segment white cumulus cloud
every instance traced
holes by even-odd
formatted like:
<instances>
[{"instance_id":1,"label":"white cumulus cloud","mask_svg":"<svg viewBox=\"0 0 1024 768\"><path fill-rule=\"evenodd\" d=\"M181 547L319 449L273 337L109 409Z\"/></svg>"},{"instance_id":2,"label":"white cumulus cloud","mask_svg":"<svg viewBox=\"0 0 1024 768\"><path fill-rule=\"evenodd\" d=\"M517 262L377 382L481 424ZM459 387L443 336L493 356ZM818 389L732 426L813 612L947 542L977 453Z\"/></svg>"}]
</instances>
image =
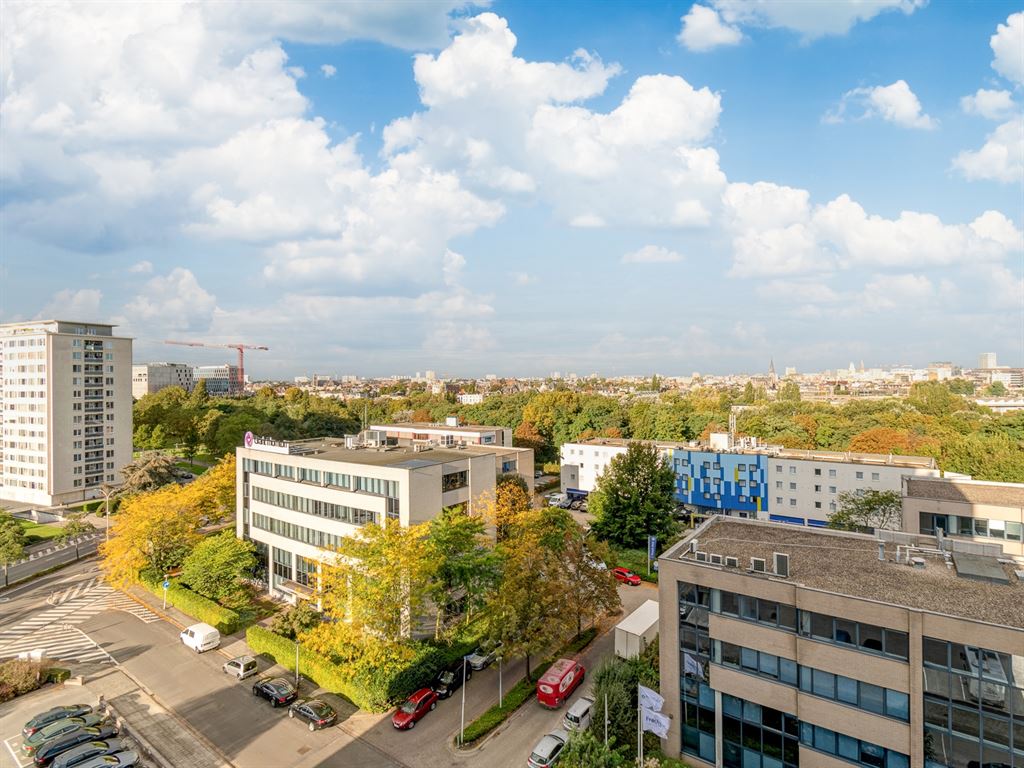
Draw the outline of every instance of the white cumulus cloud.
<instances>
[{"instance_id":1,"label":"white cumulus cloud","mask_svg":"<svg viewBox=\"0 0 1024 768\"><path fill-rule=\"evenodd\" d=\"M787 0L766 1L762 0L711 0L711 5L715 7L727 23L772 28L785 28L797 32L807 41L828 35L844 35L857 23L867 21L884 12L900 11L908 15L927 4L927 0L832 0L828 2Z\"/></svg>"},{"instance_id":2,"label":"white cumulus cloud","mask_svg":"<svg viewBox=\"0 0 1024 768\"><path fill-rule=\"evenodd\" d=\"M1008 16L1006 23L998 25L996 32L990 39L990 43L994 56L992 67L1005 78L1019 85L1024 83L1024 12L1017 12Z\"/></svg>"},{"instance_id":3,"label":"white cumulus cloud","mask_svg":"<svg viewBox=\"0 0 1024 768\"><path fill-rule=\"evenodd\" d=\"M962 97L960 102L962 110L967 114L975 114L990 120L999 120L1008 116L1017 108L1013 101L1011 92L1005 90L983 89L978 89L976 93Z\"/></svg>"},{"instance_id":4,"label":"white cumulus cloud","mask_svg":"<svg viewBox=\"0 0 1024 768\"><path fill-rule=\"evenodd\" d=\"M128 270L129 273L138 274L149 274L153 272L153 264L147 260L142 260L130 266Z\"/></svg>"},{"instance_id":5,"label":"white cumulus cloud","mask_svg":"<svg viewBox=\"0 0 1024 768\"><path fill-rule=\"evenodd\" d=\"M125 318L123 322L131 332L147 329L172 329L178 331L202 331L209 328L216 308L216 299L200 285L194 274L187 269L178 266L165 275L158 275L149 280L138 294L124 306Z\"/></svg>"},{"instance_id":6,"label":"white cumulus cloud","mask_svg":"<svg viewBox=\"0 0 1024 768\"><path fill-rule=\"evenodd\" d=\"M986 137L984 145L978 150L963 150L953 159L953 166L957 169L969 180L987 180L1005 183L1024 184L1024 118L1017 117L1002 124Z\"/></svg>"},{"instance_id":7,"label":"white cumulus cloud","mask_svg":"<svg viewBox=\"0 0 1024 768\"><path fill-rule=\"evenodd\" d=\"M325 78L329 79L335 76L337 72L337 68L330 64L322 64L320 68L321 72Z\"/></svg>"},{"instance_id":8,"label":"white cumulus cloud","mask_svg":"<svg viewBox=\"0 0 1024 768\"><path fill-rule=\"evenodd\" d=\"M742 41L743 36L738 27L725 23L715 9L695 3L686 15L681 18L682 27L676 39L689 50L701 52L711 50L717 47L735 45Z\"/></svg>"},{"instance_id":9,"label":"white cumulus cloud","mask_svg":"<svg viewBox=\"0 0 1024 768\"><path fill-rule=\"evenodd\" d=\"M860 112L852 116L853 120L877 117L905 128L930 130L937 126L937 121L922 112L920 101L904 80L899 80L887 86L863 87L850 90L845 93L837 107L825 115L824 121L833 123L842 122L847 118L847 109L853 107Z\"/></svg>"},{"instance_id":10,"label":"white cumulus cloud","mask_svg":"<svg viewBox=\"0 0 1024 768\"><path fill-rule=\"evenodd\" d=\"M100 310L102 292L97 289L66 289L55 293L51 299L38 314L37 319L56 319L78 321L102 321L104 317Z\"/></svg>"},{"instance_id":11,"label":"white cumulus cloud","mask_svg":"<svg viewBox=\"0 0 1024 768\"><path fill-rule=\"evenodd\" d=\"M622 258L622 263L670 263L682 261L683 257L680 253L661 246L647 245L637 250L624 254Z\"/></svg>"}]
</instances>

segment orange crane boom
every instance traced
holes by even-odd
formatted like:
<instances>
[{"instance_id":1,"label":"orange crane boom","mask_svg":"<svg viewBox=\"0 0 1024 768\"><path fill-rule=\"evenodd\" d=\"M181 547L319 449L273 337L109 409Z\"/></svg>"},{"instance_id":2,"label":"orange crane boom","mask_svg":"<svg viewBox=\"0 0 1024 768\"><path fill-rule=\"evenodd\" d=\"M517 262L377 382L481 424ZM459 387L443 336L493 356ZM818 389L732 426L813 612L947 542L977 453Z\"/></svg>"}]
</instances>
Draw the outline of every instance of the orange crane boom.
<instances>
[{"instance_id":1,"label":"orange crane boom","mask_svg":"<svg viewBox=\"0 0 1024 768\"><path fill-rule=\"evenodd\" d=\"M257 345L248 345L239 343L233 344L217 344L201 342L197 342L165 340L165 344L177 345L195 347L222 348L235 349L238 355L237 376L237 380L233 382L235 391L240 393L243 389L245 380L244 367L244 349L269 351L269 347Z\"/></svg>"}]
</instances>

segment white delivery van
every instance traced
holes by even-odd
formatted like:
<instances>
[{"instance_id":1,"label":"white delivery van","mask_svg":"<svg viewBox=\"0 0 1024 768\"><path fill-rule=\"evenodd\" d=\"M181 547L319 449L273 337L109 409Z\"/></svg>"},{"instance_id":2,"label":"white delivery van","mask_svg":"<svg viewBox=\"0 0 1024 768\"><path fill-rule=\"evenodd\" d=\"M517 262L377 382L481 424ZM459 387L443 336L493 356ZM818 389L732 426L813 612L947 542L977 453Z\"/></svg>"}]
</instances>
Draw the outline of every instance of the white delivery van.
<instances>
[{"instance_id":1,"label":"white delivery van","mask_svg":"<svg viewBox=\"0 0 1024 768\"><path fill-rule=\"evenodd\" d=\"M569 709L563 719L563 727L569 731L584 731L589 727L591 720L591 713L594 701L591 697L584 696L577 699Z\"/></svg>"},{"instance_id":2,"label":"white delivery van","mask_svg":"<svg viewBox=\"0 0 1024 768\"><path fill-rule=\"evenodd\" d=\"M217 648L220 644L220 635L218 630L209 624L203 623L198 623L187 628L180 633L180 638L184 645L199 653Z\"/></svg>"}]
</instances>

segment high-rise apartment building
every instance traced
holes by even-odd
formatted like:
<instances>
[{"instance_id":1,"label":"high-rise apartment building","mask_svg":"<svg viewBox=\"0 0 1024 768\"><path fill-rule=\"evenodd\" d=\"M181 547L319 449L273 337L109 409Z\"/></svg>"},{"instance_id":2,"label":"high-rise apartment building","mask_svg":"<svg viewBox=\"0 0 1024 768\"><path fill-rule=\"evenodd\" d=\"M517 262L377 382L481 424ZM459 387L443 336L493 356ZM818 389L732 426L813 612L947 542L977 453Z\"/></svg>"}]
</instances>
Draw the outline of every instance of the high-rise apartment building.
<instances>
[{"instance_id":1,"label":"high-rise apartment building","mask_svg":"<svg viewBox=\"0 0 1024 768\"><path fill-rule=\"evenodd\" d=\"M192 366L186 364L160 362L132 365L132 398L139 399L148 394L152 394L168 387L176 386L190 392L194 382Z\"/></svg>"},{"instance_id":2,"label":"high-rise apartment building","mask_svg":"<svg viewBox=\"0 0 1024 768\"><path fill-rule=\"evenodd\" d=\"M193 375L194 383L198 383L200 379L204 381L208 394L212 396L224 396L237 394L241 392L243 382L240 377L238 367L233 365L211 365L209 366L198 366L193 369Z\"/></svg>"},{"instance_id":3,"label":"high-rise apartment building","mask_svg":"<svg viewBox=\"0 0 1024 768\"><path fill-rule=\"evenodd\" d=\"M992 369L997 368L997 355L993 352L980 353L979 360L979 369Z\"/></svg>"},{"instance_id":4,"label":"high-rise apartment building","mask_svg":"<svg viewBox=\"0 0 1024 768\"><path fill-rule=\"evenodd\" d=\"M0 445L0 498L41 506L52 506L100 497L102 485L120 483L120 469L132 460L131 338L113 336L113 325L54 320L0 324L0 418L3 424Z\"/></svg>"},{"instance_id":5,"label":"high-rise apartment building","mask_svg":"<svg viewBox=\"0 0 1024 768\"><path fill-rule=\"evenodd\" d=\"M867 535L714 517L659 558L660 632L660 683L671 725L662 750L693 765L732 768L839 768L851 765L887 768L1017 768L1024 766L1024 583L1011 562L969 542L894 534L885 543Z\"/></svg>"}]
</instances>

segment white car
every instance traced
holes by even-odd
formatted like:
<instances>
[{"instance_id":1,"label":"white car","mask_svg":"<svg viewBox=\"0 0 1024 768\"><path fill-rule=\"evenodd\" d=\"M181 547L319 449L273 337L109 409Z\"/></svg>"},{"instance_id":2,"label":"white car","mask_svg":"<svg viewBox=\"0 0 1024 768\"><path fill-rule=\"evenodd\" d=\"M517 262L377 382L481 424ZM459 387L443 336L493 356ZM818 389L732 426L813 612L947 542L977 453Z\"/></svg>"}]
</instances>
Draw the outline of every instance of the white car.
<instances>
[{"instance_id":1,"label":"white car","mask_svg":"<svg viewBox=\"0 0 1024 768\"><path fill-rule=\"evenodd\" d=\"M467 659L472 670L476 671L480 671L494 662L502 647L498 646L490 650L481 647L468 656Z\"/></svg>"},{"instance_id":2,"label":"white car","mask_svg":"<svg viewBox=\"0 0 1024 768\"><path fill-rule=\"evenodd\" d=\"M558 729L544 736L533 749L527 764L531 768L549 768L556 763L569 738L568 733L564 730Z\"/></svg>"},{"instance_id":3,"label":"white car","mask_svg":"<svg viewBox=\"0 0 1024 768\"><path fill-rule=\"evenodd\" d=\"M593 698L583 696L576 700L565 714L562 723L564 728L568 731L584 731L589 727L591 720L591 713L594 702Z\"/></svg>"}]
</instances>

